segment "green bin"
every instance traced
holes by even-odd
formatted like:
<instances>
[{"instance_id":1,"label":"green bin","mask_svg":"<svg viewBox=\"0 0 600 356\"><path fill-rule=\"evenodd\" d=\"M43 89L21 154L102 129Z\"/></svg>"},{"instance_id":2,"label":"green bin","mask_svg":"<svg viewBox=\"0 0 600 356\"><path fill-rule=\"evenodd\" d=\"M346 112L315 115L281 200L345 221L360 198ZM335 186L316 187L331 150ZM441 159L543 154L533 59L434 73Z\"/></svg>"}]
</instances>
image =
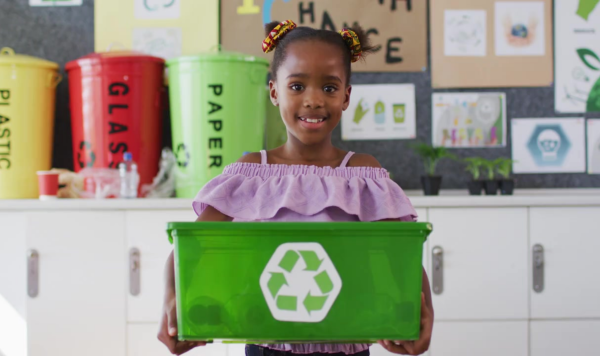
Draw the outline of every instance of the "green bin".
<instances>
[{"instance_id":1,"label":"green bin","mask_svg":"<svg viewBox=\"0 0 600 356\"><path fill-rule=\"evenodd\" d=\"M287 223L283 222L259 223L195 222L191 223L168 223L169 238L174 245L179 340L259 343L374 342L381 339L398 340L415 340L419 338L421 298L423 245L433 228L430 223L395 222L349 223L343 222Z\"/></svg>"},{"instance_id":2,"label":"green bin","mask_svg":"<svg viewBox=\"0 0 600 356\"><path fill-rule=\"evenodd\" d=\"M193 198L204 184L221 173L226 165L234 162L246 152L262 150L264 143L265 109L268 61L264 59L237 53L223 52L218 51L194 56L181 57L167 61L171 113L173 150L176 155L179 169L176 178L176 192L178 197Z\"/></svg>"}]
</instances>

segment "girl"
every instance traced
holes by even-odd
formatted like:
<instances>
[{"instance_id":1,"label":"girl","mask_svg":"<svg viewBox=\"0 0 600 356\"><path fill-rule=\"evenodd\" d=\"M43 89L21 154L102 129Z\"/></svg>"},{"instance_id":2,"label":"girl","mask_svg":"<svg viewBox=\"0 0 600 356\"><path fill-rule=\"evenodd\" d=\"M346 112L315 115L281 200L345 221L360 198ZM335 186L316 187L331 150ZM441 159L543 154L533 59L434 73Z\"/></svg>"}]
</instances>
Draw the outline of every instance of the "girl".
<instances>
[{"instance_id":1,"label":"girl","mask_svg":"<svg viewBox=\"0 0 600 356\"><path fill-rule=\"evenodd\" d=\"M416 214L409 200L399 186L389 179L389 175L371 155L347 152L333 146L331 140L333 130L339 123L343 112L349 106L351 90L350 82L351 62L355 62L374 50L361 28L343 30L339 33L297 26L291 21L267 25L268 38L262 43L264 52L275 51L271 68L270 97L273 104L279 107L282 118L287 128L288 140L284 145L268 152L249 153L224 169L223 174L215 178L202 188L192 204L201 221L415 221ZM272 344L268 345L247 345L246 352L247 356L305 354L369 355L369 344ZM181 354L203 343L177 341L173 255L171 253L166 266L166 291L163 316L158 337L175 354ZM428 278L423 270L422 321L421 339L408 342L384 340L378 342L391 353L416 355L428 350L433 326L433 313Z\"/></svg>"}]
</instances>

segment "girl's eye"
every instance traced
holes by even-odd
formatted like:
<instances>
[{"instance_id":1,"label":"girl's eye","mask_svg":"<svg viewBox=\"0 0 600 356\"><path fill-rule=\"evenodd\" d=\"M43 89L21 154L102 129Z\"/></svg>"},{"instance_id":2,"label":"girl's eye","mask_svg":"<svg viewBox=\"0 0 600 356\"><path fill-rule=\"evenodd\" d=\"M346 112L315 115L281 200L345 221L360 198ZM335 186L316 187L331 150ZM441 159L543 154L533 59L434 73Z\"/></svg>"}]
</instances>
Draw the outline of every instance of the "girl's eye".
<instances>
[{"instance_id":1,"label":"girl's eye","mask_svg":"<svg viewBox=\"0 0 600 356\"><path fill-rule=\"evenodd\" d=\"M303 86L298 84L294 84L290 86L291 89L295 91L301 91L303 88Z\"/></svg>"},{"instance_id":2,"label":"girl's eye","mask_svg":"<svg viewBox=\"0 0 600 356\"><path fill-rule=\"evenodd\" d=\"M336 87L332 86L326 86L324 89L324 91L328 93L332 93L336 91L337 89Z\"/></svg>"}]
</instances>

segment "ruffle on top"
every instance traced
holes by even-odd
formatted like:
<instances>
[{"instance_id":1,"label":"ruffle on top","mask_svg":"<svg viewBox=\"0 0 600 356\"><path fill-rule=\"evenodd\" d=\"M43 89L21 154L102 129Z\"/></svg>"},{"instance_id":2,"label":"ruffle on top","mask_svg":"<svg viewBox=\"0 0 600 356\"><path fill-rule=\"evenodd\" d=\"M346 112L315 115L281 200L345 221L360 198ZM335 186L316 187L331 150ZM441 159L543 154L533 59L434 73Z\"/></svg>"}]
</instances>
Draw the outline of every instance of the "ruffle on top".
<instances>
[{"instance_id":1,"label":"ruffle on top","mask_svg":"<svg viewBox=\"0 0 600 356\"><path fill-rule=\"evenodd\" d=\"M389 178L389 173L384 168L364 167L350 167L338 168L301 165L283 165L248 163L235 163L225 167L224 172L210 181L200 190L193 203L194 210L199 216L208 205L236 220L253 221L269 220L275 217L279 211L287 209L303 216L310 217L330 208L338 208L348 214L356 216L361 221L375 221L385 219L401 219L407 221L415 220L417 215L408 198L400 187Z\"/></svg>"}]
</instances>

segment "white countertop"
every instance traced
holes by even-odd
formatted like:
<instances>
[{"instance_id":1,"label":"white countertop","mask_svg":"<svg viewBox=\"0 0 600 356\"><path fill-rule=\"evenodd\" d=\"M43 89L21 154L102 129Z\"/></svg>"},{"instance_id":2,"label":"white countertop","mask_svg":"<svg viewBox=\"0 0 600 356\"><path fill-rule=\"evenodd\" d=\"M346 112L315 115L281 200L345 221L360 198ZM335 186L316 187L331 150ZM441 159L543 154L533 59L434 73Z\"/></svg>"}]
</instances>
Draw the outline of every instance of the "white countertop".
<instances>
[{"instance_id":1,"label":"white countertop","mask_svg":"<svg viewBox=\"0 0 600 356\"><path fill-rule=\"evenodd\" d=\"M440 196L426 197L419 191L406 191L415 208L444 207L508 207L551 206L555 207L568 206L600 206L600 189L578 188L580 189L546 189L516 190L514 196L469 196L465 190L451 191L442 191ZM166 210L191 209L192 199L134 199L130 200L112 199L101 200L85 199L60 199L52 201L26 200L0 200L0 211L49 210Z\"/></svg>"}]
</instances>

